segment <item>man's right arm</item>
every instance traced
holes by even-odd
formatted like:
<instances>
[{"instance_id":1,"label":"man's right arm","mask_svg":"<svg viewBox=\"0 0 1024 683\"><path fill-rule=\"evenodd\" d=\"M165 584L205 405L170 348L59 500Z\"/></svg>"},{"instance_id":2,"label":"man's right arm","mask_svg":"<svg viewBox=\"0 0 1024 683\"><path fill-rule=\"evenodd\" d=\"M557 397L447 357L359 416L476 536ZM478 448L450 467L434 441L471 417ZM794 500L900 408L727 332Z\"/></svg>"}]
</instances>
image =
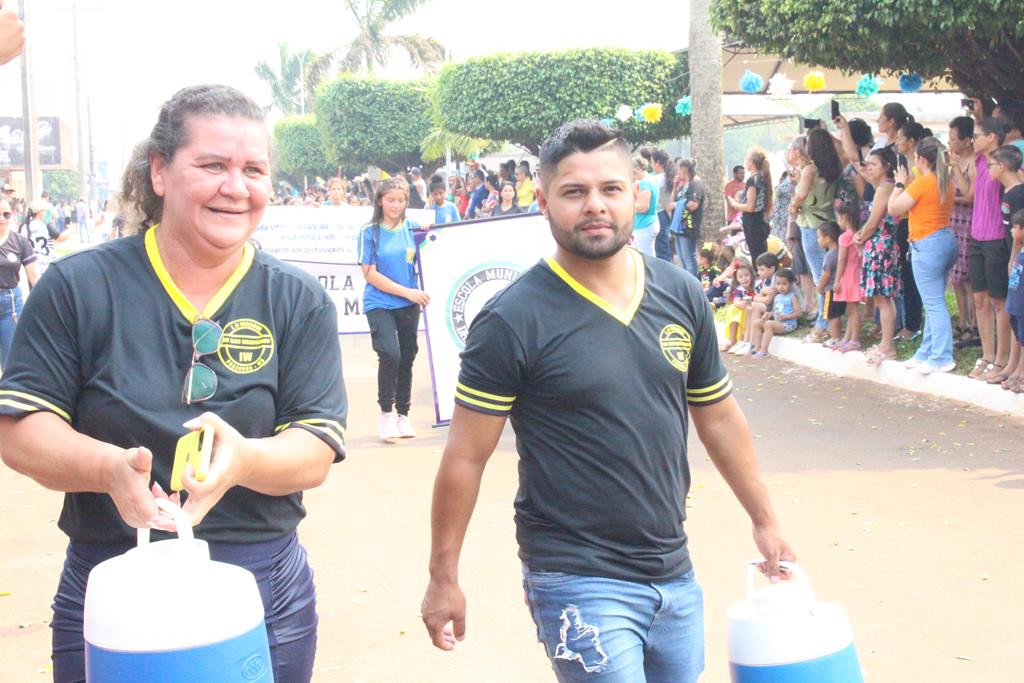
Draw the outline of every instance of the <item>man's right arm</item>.
<instances>
[{"instance_id":1,"label":"man's right arm","mask_svg":"<svg viewBox=\"0 0 1024 683\"><path fill-rule=\"evenodd\" d=\"M443 650L453 650L456 641L464 639L466 604L458 580L458 563L465 534L476 502L485 465L495 448L503 430L506 417L487 414L456 405L451 422L447 443L435 481L431 514L432 542L429 568L430 579L421 608L422 619L435 646Z\"/></svg>"}]
</instances>

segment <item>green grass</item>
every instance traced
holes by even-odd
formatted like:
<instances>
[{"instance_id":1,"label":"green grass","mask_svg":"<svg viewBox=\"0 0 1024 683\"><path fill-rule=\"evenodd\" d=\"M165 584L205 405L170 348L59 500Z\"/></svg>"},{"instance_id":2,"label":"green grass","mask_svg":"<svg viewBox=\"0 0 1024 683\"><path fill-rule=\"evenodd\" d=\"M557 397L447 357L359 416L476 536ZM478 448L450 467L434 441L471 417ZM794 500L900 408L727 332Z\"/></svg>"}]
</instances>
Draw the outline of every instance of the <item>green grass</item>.
<instances>
[{"instance_id":1,"label":"green grass","mask_svg":"<svg viewBox=\"0 0 1024 683\"><path fill-rule=\"evenodd\" d=\"M957 363L953 374L967 375L974 367L981 354L981 348L977 346L963 349L954 349L954 359ZM897 338L895 344L898 360L902 361L910 358L918 350L920 343L920 338L907 341ZM860 340L862 348L866 349L878 342L877 336L872 336L875 327L872 321L862 321ZM951 291L946 291L946 298L947 307L953 320L953 326L957 327L959 314L954 295ZM805 319L801 319L797 329L790 336L796 338L802 338L809 330L809 326ZM724 306L714 310L715 320L724 324L726 315Z\"/></svg>"}]
</instances>

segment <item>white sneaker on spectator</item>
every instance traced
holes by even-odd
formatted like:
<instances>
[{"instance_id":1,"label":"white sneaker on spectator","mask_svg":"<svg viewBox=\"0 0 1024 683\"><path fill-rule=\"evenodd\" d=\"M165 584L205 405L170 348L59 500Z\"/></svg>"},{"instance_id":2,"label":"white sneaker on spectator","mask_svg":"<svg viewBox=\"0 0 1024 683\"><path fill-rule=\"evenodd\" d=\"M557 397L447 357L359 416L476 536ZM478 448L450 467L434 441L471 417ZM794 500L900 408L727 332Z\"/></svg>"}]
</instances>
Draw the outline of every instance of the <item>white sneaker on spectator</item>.
<instances>
[{"instance_id":1,"label":"white sneaker on spectator","mask_svg":"<svg viewBox=\"0 0 1024 683\"><path fill-rule=\"evenodd\" d=\"M380 415L378 424L380 439L387 441L400 437L397 418L394 412Z\"/></svg>"},{"instance_id":2,"label":"white sneaker on spectator","mask_svg":"<svg viewBox=\"0 0 1024 683\"><path fill-rule=\"evenodd\" d=\"M416 433L407 416L399 414L397 415L396 426L397 434L398 438L415 438Z\"/></svg>"},{"instance_id":3,"label":"white sneaker on spectator","mask_svg":"<svg viewBox=\"0 0 1024 683\"><path fill-rule=\"evenodd\" d=\"M740 342L728 352L735 355L746 355L749 351L751 347L750 343L744 342Z\"/></svg>"},{"instance_id":4,"label":"white sneaker on spectator","mask_svg":"<svg viewBox=\"0 0 1024 683\"><path fill-rule=\"evenodd\" d=\"M938 366L932 365L928 363L921 363L917 368L918 372L924 375L928 375L934 373L943 373L952 371L956 366L955 362L952 361L948 363Z\"/></svg>"},{"instance_id":5,"label":"white sneaker on spectator","mask_svg":"<svg viewBox=\"0 0 1024 683\"><path fill-rule=\"evenodd\" d=\"M925 363L922 362L913 357L905 361L901 364L904 368L911 369L917 368Z\"/></svg>"}]
</instances>

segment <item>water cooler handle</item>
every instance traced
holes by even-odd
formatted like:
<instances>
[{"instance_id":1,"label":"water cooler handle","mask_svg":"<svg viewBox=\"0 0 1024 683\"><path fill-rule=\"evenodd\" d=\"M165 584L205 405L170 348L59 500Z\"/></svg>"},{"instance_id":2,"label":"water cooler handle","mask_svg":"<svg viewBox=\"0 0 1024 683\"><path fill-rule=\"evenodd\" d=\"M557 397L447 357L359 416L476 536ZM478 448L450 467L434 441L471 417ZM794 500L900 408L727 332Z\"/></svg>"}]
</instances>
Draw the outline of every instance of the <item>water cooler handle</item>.
<instances>
[{"instance_id":1,"label":"water cooler handle","mask_svg":"<svg viewBox=\"0 0 1024 683\"><path fill-rule=\"evenodd\" d=\"M789 580L797 583L802 584L807 593L809 602L813 605L814 601L813 592L810 586L804 571L796 562L780 561L779 565L790 572L792 576ZM747 595L748 599L752 598L754 591L754 581L756 576L761 573L756 566L765 560L757 559L755 560L750 560L747 565Z\"/></svg>"},{"instance_id":2,"label":"water cooler handle","mask_svg":"<svg viewBox=\"0 0 1024 683\"><path fill-rule=\"evenodd\" d=\"M181 540L193 541L194 537L191 518L181 507L165 499L156 499L155 503L161 512L172 518L176 525L178 536ZM137 529L137 545L142 546L147 545L150 540L150 533L148 527Z\"/></svg>"}]
</instances>

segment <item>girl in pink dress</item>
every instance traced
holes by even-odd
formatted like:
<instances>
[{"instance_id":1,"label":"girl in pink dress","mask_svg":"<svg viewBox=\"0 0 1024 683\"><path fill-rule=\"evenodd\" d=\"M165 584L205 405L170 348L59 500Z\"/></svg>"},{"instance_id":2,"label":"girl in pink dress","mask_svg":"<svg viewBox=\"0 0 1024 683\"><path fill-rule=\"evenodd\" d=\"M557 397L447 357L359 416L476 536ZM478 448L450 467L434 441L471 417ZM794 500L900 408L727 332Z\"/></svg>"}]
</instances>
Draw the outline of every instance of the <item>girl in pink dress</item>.
<instances>
[{"instance_id":1,"label":"girl in pink dress","mask_svg":"<svg viewBox=\"0 0 1024 683\"><path fill-rule=\"evenodd\" d=\"M847 324L844 339L834 348L843 353L861 349L859 340L861 323L860 304L864 299L864 293L860 286L862 257L861 249L854 240L855 235L859 228L859 210L855 202L843 202L836 209L837 221L842 231L838 241L839 248L834 297L835 302L846 302Z\"/></svg>"}]
</instances>

